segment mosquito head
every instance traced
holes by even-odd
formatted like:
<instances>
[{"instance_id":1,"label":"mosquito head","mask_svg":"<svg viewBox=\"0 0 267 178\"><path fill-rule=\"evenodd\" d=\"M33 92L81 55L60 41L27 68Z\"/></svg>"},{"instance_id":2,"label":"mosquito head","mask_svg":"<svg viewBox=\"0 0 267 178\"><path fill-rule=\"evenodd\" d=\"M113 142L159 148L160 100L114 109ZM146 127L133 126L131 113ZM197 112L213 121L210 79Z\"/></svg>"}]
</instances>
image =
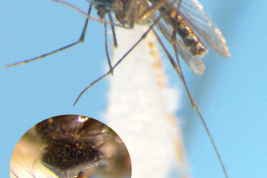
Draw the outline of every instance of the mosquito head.
<instances>
[{"instance_id":1,"label":"mosquito head","mask_svg":"<svg viewBox=\"0 0 267 178\"><path fill-rule=\"evenodd\" d=\"M112 10L112 1L108 0L97 0L93 2L95 3L94 4L95 8L97 11L98 16L102 19L104 18L105 14L110 13Z\"/></svg>"}]
</instances>

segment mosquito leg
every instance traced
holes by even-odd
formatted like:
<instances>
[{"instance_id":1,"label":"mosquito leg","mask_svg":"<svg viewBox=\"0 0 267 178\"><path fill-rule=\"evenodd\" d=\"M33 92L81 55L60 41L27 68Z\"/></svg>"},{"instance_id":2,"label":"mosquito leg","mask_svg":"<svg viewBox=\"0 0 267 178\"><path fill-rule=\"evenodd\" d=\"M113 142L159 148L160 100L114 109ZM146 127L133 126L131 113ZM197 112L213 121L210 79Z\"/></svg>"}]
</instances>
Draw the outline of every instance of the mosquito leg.
<instances>
[{"instance_id":1,"label":"mosquito leg","mask_svg":"<svg viewBox=\"0 0 267 178\"><path fill-rule=\"evenodd\" d=\"M196 109L201 120L210 139L212 143L214 149L219 160L221 166L223 170L225 177L228 178L228 176L224 165L222 161L221 156L220 156L217 148L210 133L205 121L202 115L200 110L197 105L186 84L182 71L180 64L180 62L178 56L177 49L175 43L173 45L173 49L174 49L177 62L177 66L179 70L179 73L178 73L186 90L190 100L192 105L194 109ZM175 38L173 40L177 41L176 40L176 34L174 33L175 34ZM174 63L174 61L170 59L171 63ZM176 30L177 23L175 23L175 28ZM177 12L177 16L178 18L178 14ZM173 31L175 32L175 30Z\"/></svg>"},{"instance_id":2,"label":"mosquito leg","mask_svg":"<svg viewBox=\"0 0 267 178\"><path fill-rule=\"evenodd\" d=\"M127 4L126 3L125 11L125 15L123 19L124 23L125 22L129 21L127 20L131 18L130 26L131 30L134 26L135 17L133 17L132 13L135 13L136 9L136 0L129 0Z\"/></svg>"},{"instance_id":3,"label":"mosquito leg","mask_svg":"<svg viewBox=\"0 0 267 178\"><path fill-rule=\"evenodd\" d=\"M107 27L106 23L104 23L105 35L105 46L106 54L109 66L111 75L113 75L113 71L110 59L108 51L107 38ZM105 18L104 19L106 22Z\"/></svg>"},{"instance_id":4,"label":"mosquito leg","mask_svg":"<svg viewBox=\"0 0 267 178\"><path fill-rule=\"evenodd\" d=\"M152 30L157 39L162 47L164 51L167 55L174 69L175 69L179 76L182 81L183 84L186 90L192 106L194 110L196 107L196 103L191 94L186 84L181 70L179 61L178 60L178 65L175 63L173 59L160 39L157 34L154 30ZM176 48L175 51L176 53Z\"/></svg>"},{"instance_id":5,"label":"mosquito leg","mask_svg":"<svg viewBox=\"0 0 267 178\"><path fill-rule=\"evenodd\" d=\"M157 18L144 34L140 37L138 41L125 53L122 57L112 68L113 71L122 61L140 42L144 39L145 39L147 35L153 28L158 22L162 16L163 15L166 13L163 13L158 17ZM101 77L97 79L84 89L79 95L75 101L73 105L74 107L78 101L85 92L92 86L96 83L101 80L107 76L111 73L111 70L109 71L105 74L101 76ZM166 10L165 12L167 12Z\"/></svg>"},{"instance_id":6,"label":"mosquito leg","mask_svg":"<svg viewBox=\"0 0 267 178\"><path fill-rule=\"evenodd\" d=\"M136 9L137 11L136 4L136 0L132 0L134 1L132 8L132 14L129 28L132 29L134 28L136 16Z\"/></svg>"},{"instance_id":7,"label":"mosquito leg","mask_svg":"<svg viewBox=\"0 0 267 178\"><path fill-rule=\"evenodd\" d=\"M56 53L60 51L62 51L75 45L80 43L84 41L85 36L88 23L89 19L88 17L85 22L85 24L81 35L78 41L75 42L63 47L50 52L31 59L19 62L12 64L4 66L7 67L11 67L23 64L37 60L45 57ZM92 7L92 4L91 4L88 11L88 16L90 15Z\"/></svg>"},{"instance_id":8,"label":"mosquito leg","mask_svg":"<svg viewBox=\"0 0 267 178\"><path fill-rule=\"evenodd\" d=\"M204 119L199 108L198 107L187 86L185 82L183 74L181 68L180 63L178 57L177 51L174 43L173 47L176 55L177 61L177 65L178 63L177 67L179 68L180 73L180 77L186 89L188 95L190 99L192 105L192 101L194 105L193 107L197 110L197 111L200 118L210 139L217 156L217 157L219 160L221 166L223 170L225 177L228 178L228 176L224 165L222 161L221 157L217 148L213 139L211 135Z\"/></svg>"},{"instance_id":9,"label":"mosquito leg","mask_svg":"<svg viewBox=\"0 0 267 178\"><path fill-rule=\"evenodd\" d=\"M154 33L157 39L161 45L163 49L166 53L171 63L181 79L183 83L188 95L192 105L194 109L196 109L200 118L211 141L214 149L218 158L224 173L225 177L228 178L228 176L225 168L220 155L211 135L208 128L200 111L200 110L197 105L194 99L189 91L184 79L184 76L183 76L179 61L178 56L175 45L173 45L173 46L177 60L177 65L174 61L163 44L156 32L153 30Z\"/></svg>"},{"instance_id":10,"label":"mosquito leg","mask_svg":"<svg viewBox=\"0 0 267 178\"><path fill-rule=\"evenodd\" d=\"M118 45L115 32L114 25L112 25L111 26L113 37L114 47L117 48L118 46ZM109 12L108 16L109 14L109 19L111 23L112 24L113 24L113 22L111 14Z\"/></svg>"},{"instance_id":11,"label":"mosquito leg","mask_svg":"<svg viewBox=\"0 0 267 178\"><path fill-rule=\"evenodd\" d=\"M92 86L96 83L104 78L110 74L111 72L110 71L108 72L93 82L82 91L77 98L74 103L73 105L74 107L84 93ZM112 69L114 70L114 69L118 64L117 62ZM122 60L118 61L121 62L121 61Z\"/></svg>"},{"instance_id":12,"label":"mosquito leg","mask_svg":"<svg viewBox=\"0 0 267 178\"><path fill-rule=\"evenodd\" d=\"M10 168L10 174L11 174L17 178L19 178L16 174L12 168Z\"/></svg>"},{"instance_id":13,"label":"mosquito leg","mask_svg":"<svg viewBox=\"0 0 267 178\"><path fill-rule=\"evenodd\" d=\"M35 177L34 172L30 172L32 171L27 163L26 167L16 160L13 161L15 161L23 168L24 168L26 172L34 178ZM10 169L10 173L13 174L16 178L20 178L19 177L11 167ZM26 161L24 157L23 156L22 160L25 161L26 164Z\"/></svg>"}]
</instances>

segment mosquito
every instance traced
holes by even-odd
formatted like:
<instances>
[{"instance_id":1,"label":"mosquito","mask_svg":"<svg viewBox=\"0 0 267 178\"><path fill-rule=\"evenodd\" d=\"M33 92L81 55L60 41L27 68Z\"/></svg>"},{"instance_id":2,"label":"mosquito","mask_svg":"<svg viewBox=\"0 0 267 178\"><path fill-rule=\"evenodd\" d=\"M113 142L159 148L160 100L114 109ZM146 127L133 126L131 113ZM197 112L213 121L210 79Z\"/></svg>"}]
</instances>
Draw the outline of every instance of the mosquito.
<instances>
[{"instance_id":1,"label":"mosquito","mask_svg":"<svg viewBox=\"0 0 267 178\"><path fill-rule=\"evenodd\" d=\"M87 17L85 23L81 36L78 41L53 51L28 60L8 65L5 67L10 67L26 63L43 58L47 56L71 47L84 41L86 31L92 7L94 6L100 19L99 21L104 22L105 34L105 41L106 53L110 70L105 74L93 82L83 90L73 104L75 105L83 94L92 86L96 83L110 74L113 74L114 70L122 61L147 35L151 31L153 32L169 59L171 63L181 80L185 88L193 109L196 109L200 117L212 143L225 175L225 177L228 177L220 156L213 140L200 111L186 84L182 71L178 55L180 56L191 69L195 73L199 75L203 73L205 69L205 67L200 58L207 52L207 48L200 38L200 37L217 52L224 57L230 57L230 53L226 44L226 42L219 29L214 27L206 14L202 9L202 6L195 0L111 0L95 0L91 2L88 12L86 13L63 1L57 0L52 1L64 4L77 10ZM116 64L112 66L109 57L107 46L107 24L111 25L114 42L114 46L118 47L114 26L119 26L125 28L132 29L136 25L150 25L148 29L133 46L125 54ZM170 54L157 33L154 29L155 25L158 30L169 42L172 46L175 53L175 61ZM111 13L114 13L116 19L119 23L119 25L113 23ZM105 20L105 15L109 15L110 23Z\"/></svg>"},{"instance_id":2,"label":"mosquito","mask_svg":"<svg viewBox=\"0 0 267 178\"><path fill-rule=\"evenodd\" d=\"M200 111L186 84L179 61L178 54L180 55L193 72L199 75L204 72L205 67L199 57L201 57L207 52L207 48L196 34L197 33L215 50L224 57L230 57L230 53L225 40L218 28L213 27L211 22L208 17L202 9L202 6L196 1L192 0L188 0L188 2L182 1L173 1L165 0L161 1L157 0L140 1L136 0L131 0L127 1L117 1L123 3L118 7L126 7L126 10L121 12L121 9L117 8L117 4L113 6L116 19L121 23L123 27L128 26L129 28L133 28L135 24L146 24L150 22L150 27L124 56L115 64L111 70L93 82L82 91L74 103L74 106L80 98L90 87L110 74L120 63L147 35L151 31L153 32L169 59L173 67L179 76L185 88L193 109L196 109L215 150L225 176L228 177L227 173L221 158L211 135ZM172 45L175 53L176 63L168 51L157 33L153 28L155 25L163 35ZM99 3L103 5L109 7L106 1L100 1ZM114 45L116 40L114 37Z\"/></svg>"},{"instance_id":3,"label":"mosquito","mask_svg":"<svg viewBox=\"0 0 267 178\"><path fill-rule=\"evenodd\" d=\"M110 70L104 75L92 83L82 91L74 103L74 106L85 91L97 82L109 74L113 74L113 70L135 47L138 43L144 39L149 31L153 31L158 40L171 62L171 63L181 79L185 87L193 108L195 109L196 105L184 81L178 58L178 54L180 55L187 65L191 68L193 72L199 75L204 72L205 67L199 57L202 57L207 51L206 47L195 33L195 31L214 49L221 55L224 57L230 57L230 53L226 44L226 42L219 29L213 27L211 22L203 10L201 5L195 0L175 0L172 2L169 0L117 0L95 0L89 4L90 6L87 14L77 8L63 1L57 0L52 0L52 2L56 2L64 4L75 9L83 14L87 17L80 38L75 42L60 48L31 59L7 65L4 67L11 67L23 64L37 60L53 54L71 47L83 42L85 37L87 26L90 18L104 23L105 31L105 42L106 54ZM107 44L107 32L106 25L107 23L111 25L112 32L114 40L114 46L118 47L114 26L118 26L130 29L134 28L135 24L144 25L151 24L150 28L126 54L112 67L111 64ZM173 46L177 61L177 65L163 44L157 33L153 28L155 25L163 35ZM100 19L97 19L90 16L91 11L93 6L94 6ZM111 12L113 12L120 25L113 23ZM105 18L106 13L109 16L110 22L106 22ZM176 33L181 38L179 39L176 38Z\"/></svg>"}]
</instances>

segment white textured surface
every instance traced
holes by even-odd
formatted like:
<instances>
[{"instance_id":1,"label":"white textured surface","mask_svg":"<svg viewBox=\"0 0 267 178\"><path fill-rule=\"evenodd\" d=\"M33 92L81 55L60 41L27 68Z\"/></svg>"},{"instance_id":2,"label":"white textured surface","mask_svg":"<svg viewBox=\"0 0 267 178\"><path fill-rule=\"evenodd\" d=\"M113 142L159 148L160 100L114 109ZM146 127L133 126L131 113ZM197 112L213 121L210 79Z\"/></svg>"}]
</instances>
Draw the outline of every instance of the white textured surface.
<instances>
[{"instance_id":1,"label":"white textured surface","mask_svg":"<svg viewBox=\"0 0 267 178\"><path fill-rule=\"evenodd\" d=\"M181 143L181 135L177 136L176 121L174 115L178 105L178 98L179 94L177 89L168 89L167 84L166 77L160 66L157 67L158 61L156 60L159 55L157 51L153 51L151 46L156 44L152 33L136 47L114 71L114 76L110 77L110 89L108 95L108 104L105 116L108 125L116 131L118 135L122 138L127 147L131 157L132 165L132 178L138 178L143 177L150 178L162 178L170 176L170 170L175 164L176 158L174 149L175 145L179 147L183 150L175 150L181 153L178 163L184 164L183 145ZM116 61L122 57L142 35L147 27L139 26L135 26L134 30L127 30L117 27L116 32L118 40L118 49L113 50L113 59L112 64L114 65Z\"/></svg>"}]
</instances>

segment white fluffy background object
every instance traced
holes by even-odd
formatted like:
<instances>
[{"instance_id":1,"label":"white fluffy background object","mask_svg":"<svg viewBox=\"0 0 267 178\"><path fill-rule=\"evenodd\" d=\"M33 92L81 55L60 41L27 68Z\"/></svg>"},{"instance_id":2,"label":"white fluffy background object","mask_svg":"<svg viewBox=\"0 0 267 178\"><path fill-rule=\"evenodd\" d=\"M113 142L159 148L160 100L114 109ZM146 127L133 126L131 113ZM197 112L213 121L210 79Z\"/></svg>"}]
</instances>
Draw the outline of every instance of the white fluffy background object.
<instances>
[{"instance_id":1,"label":"white fluffy background object","mask_svg":"<svg viewBox=\"0 0 267 178\"><path fill-rule=\"evenodd\" d=\"M107 109L105 117L107 123L122 139L126 145L130 154L132 165L132 178L138 178L142 177L149 178L160 178L171 177L170 170L179 169L180 177L188 177L184 148L181 134L175 113L178 108L180 99L180 91L176 88L169 88L166 76L159 60L160 55L158 51L158 47L154 36L151 32L122 62L114 71L114 76L109 77L110 87L108 94ZM125 54L142 35L146 31L147 27L141 26L135 26L134 30L130 30L121 28L116 28L116 33L118 41L118 49L113 49L112 62L113 65Z\"/></svg>"}]
</instances>

